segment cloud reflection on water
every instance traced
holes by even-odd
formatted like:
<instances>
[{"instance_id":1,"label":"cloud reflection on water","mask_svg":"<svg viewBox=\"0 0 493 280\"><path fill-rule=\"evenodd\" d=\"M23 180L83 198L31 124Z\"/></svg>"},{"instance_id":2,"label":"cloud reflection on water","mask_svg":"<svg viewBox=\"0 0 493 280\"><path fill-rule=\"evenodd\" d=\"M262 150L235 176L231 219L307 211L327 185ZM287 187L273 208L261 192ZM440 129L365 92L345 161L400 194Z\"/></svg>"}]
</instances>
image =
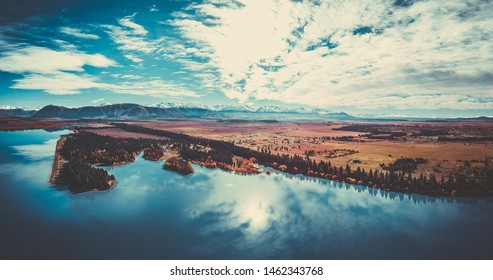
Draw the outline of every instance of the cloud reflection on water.
<instances>
[{"instance_id":1,"label":"cloud reflection on water","mask_svg":"<svg viewBox=\"0 0 493 280\"><path fill-rule=\"evenodd\" d=\"M19 145L14 146L10 147L15 150L15 154L20 155L34 161L39 160L53 158L55 150L57 139L50 139L45 141L45 142L41 144Z\"/></svg>"},{"instance_id":2,"label":"cloud reflection on water","mask_svg":"<svg viewBox=\"0 0 493 280\"><path fill-rule=\"evenodd\" d=\"M275 256L290 257L293 247L301 246L300 250L317 253L311 256L330 254L331 250L336 255L346 255L345 250L357 250L367 238L380 240L380 236L396 235L408 236L410 228L415 235L427 235L430 223L445 224L456 217L458 210L454 207L445 208L436 204L421 204L417 206L409 199L391 199L384 195L372 195L368 192L331 181L324 181L324 185L317 181L275 173L269 177L264 174L257 176L240 176L220 171L213 171L217 175L210 177L209 185L213 186L205 197L196 204L189 206L186 211L190 219L200 225L200 233L208 240L229 231L242 233L233 240L222 240L223 243L233 242L237 249L247 254L253 250L259 258ZM197 250L204 250L210 246L205 244ZM366 244L365 248L378 245ZM209 250L218 250L215 246Z\"/></svg>"}]
</instances>

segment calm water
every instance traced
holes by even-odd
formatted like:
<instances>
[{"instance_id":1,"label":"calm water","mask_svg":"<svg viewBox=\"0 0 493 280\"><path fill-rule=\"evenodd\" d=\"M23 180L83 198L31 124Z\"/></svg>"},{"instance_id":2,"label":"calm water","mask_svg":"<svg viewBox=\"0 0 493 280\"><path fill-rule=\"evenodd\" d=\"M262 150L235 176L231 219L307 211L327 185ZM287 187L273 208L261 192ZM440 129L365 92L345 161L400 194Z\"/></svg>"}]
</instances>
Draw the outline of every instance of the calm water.
<instances>
[{"instance_id":1,"label":"calm water","mask_svg":"<svg viewBox=\"0 0 493 280\"><path fill-rule=\"evenodd\" d=\"M5 259L197 259L416 259L455 258L464 259L493 258L493 200L462 199L457 202L376 191L328 181L309 180L300 176L290 176L279 174L252 176L241 176L195 166L195 174L184 177L162 169L162 162L152 162L139 158L135 163L107 169L120 181L112 191L74 194L54 188L48 183L56 140L69 131L49 132L40 130L21 132L0 132L0 258Z\"/></svg>"}]
</instances>

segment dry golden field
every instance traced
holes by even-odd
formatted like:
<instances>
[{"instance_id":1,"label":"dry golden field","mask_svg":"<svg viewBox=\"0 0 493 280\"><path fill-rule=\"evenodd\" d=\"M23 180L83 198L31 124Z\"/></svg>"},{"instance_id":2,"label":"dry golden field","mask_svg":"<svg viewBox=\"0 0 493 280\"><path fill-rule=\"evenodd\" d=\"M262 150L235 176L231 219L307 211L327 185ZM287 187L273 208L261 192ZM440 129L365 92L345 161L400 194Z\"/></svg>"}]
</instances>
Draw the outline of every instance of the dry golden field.
<instances>
[{"instance_id":1,"label":"dry golden field","mask_svg":"<svg viewBox=\"0 0 493 280\"><path fill-rule=\"evenodd\" d=\"M238 145L254 149L270 148L273 153L304 155L306 150L312 150L316 152L311 158L317 160L331 161L332 165L341 166L348 164L353 168L376 169L382 170L380 163L388 164L402 157L416 158L421 157L427 159L428 163L420 165L414 174L420 174L429 175L433 172L438 178L442 174L448 174L456 164L458 160L476 160L482 162L487 157L493 157L493 142L439 142L435 139L424 138L402 141L365 139L364 142L352 142L332 140L326 140L327 137L356 136L363 134L359 132L334 130L348 123L314 122L290 122L268 123L250 122L246 123L224 122L219 122L208 120L184 120L182 121L163 121L129 122L130 123L152 128L188 134L192 136L227 141L233 141ZM127 137L160 138L156 136L144 134L127 132L116 128L90 129L97 134L119 137ZM406 126L427 127L436 125L457 126L464 126L460 123L451 123L441 124L413 122L401 124ZM483 126L491 128L492 123L468 123L467 125ZM331 150L337 157L327 157ZM350 154L350 150L358 152Z\"/></svg>"}]
</instances>

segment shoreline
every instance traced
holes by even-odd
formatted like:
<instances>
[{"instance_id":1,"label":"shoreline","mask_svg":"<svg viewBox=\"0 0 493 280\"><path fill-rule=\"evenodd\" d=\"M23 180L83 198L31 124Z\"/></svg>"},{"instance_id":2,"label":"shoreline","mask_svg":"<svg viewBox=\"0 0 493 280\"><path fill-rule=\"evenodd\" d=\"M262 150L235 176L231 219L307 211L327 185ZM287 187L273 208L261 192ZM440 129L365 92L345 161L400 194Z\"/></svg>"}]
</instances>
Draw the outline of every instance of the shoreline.
<instances>
[{"instance_id":1,"label":"shoreline","mask_svg":"<svg viewBox=\"0 0 493 280\"><path fill-rule=\"evenodd\" d=\"M58 140L56 145L54 158L52 166L52 169L49 180L49 183L53 184L57 184L55 182L56 178L59 174L61 169L62 169L65 162L67 162L60 154L60 150L62 147L66 139L66 136L62 135L59 140Z\"/></svg>"}]
</instances>

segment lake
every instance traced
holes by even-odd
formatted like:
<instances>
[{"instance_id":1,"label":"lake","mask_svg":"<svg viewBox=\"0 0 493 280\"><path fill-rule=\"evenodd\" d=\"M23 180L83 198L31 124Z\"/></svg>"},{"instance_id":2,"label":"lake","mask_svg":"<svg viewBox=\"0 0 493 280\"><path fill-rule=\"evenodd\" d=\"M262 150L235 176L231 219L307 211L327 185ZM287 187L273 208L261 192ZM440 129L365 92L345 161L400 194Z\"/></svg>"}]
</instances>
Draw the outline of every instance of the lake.
<instances>
[{"instance_id":1,"label":"lake","mask_svg":"<svg viewBox=\"0 0 493 280\"><path fill-rule=\"evenodd\" d=\"M272 175L241 176L219 170L194 166L195 173L186 177L162 169L163 162L146 161L140 155L134 163L116 167L105 168L119 180L117 186L109 191L74 194L48 183L56 142L61 135L71 131L55 131L34 130L17 132L0 132L0 259L493 259L493 200L464 198L454 199L400 194L365 188L342 183L283 174L274 170Z\"/></svg>"}]
</instances>

